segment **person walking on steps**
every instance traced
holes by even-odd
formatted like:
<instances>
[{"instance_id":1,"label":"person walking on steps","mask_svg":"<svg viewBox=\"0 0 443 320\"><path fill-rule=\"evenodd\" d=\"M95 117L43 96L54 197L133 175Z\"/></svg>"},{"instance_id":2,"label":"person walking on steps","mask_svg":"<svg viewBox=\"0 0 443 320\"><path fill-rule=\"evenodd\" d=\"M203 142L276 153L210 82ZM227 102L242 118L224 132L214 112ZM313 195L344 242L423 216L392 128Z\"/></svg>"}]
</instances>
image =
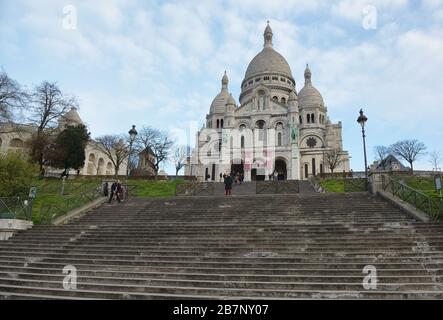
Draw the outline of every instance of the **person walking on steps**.
<instances>
[{"instance_id":1,"label":"person walking on steps","mask_svg":"<svg viewBox=\"0 0 443 320\"><path fill-rule=\"evenodd\" d=\"M225 187L225 195L231 195L232 185L233 181L231 175L227 175L224 181Z\"/></svg>"},{"instance_id":2,"label":"person walking on steps","mask_svg":"<svg viewBox=\"0 0 443 320\"><path fill-rule=\"evenodd\" d=\"M123 188L121 184L120 180L117 181L116 190L116 196L118 203L121 203L121 201L123 197Z\"/></svg>"},{"instance_id":3,"label":"person walking on steps","mask_svg":"<svg viewBox=\"0 0 443 320\"><path fill-rule=\"evenodd\" d=\"M117 182L113 182L111 186L111 190L109 191L111 191L109 201L110 204L112 201L117 188Z\"/></svg>"}]
</instances>

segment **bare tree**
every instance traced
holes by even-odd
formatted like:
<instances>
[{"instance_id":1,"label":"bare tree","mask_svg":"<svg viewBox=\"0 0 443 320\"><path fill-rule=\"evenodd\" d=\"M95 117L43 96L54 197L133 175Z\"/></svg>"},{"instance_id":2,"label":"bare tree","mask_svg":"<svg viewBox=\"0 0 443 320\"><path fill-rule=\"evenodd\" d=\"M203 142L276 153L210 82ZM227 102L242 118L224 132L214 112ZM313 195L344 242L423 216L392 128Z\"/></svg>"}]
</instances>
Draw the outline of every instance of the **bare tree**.
<instances>
[{"instance_id":1,"label":"bare tree","mask_svg":"<svg viewBox=\"0 0 443 320\"><path fill-rule=\"evenodd\" d=\"M56 83L52 83L45 81L35 87L31 95L31 104L29 107L29 111L28 120L37 127L37 131L39 132L56 127L57 121L60 117L64 115L73 107L78 107L78 103L75 97L63 94Z\"/></svg>"},{"instance_id":2,"label":"bare tree","mask_svg":"<svg viewBox=\"0 0 443 320\"><path fill-rule=\"evenodd\" d=\"M376 159L382 167L384 171L385 169L385 165L386 165L385 161L390 152L390 151L389 147L385 146L375 146L374 148L374 152L376 156Z\"/></svg>"},{"instance_id":3,"label":"bare tree","mask_svg":"<svg viewBox=\"0 0 443 320\"><path fill-rule=\"evenodd\" d=\"M128 158L129 154L129 150L128 146L125 142L125 138L121 136L117 135L106 135L95 139L97 148L105 154L109 158L113 165L115 170L115 177L117 177L121 166L126 159Z\"/></svg>"},{"instance_id":4,"label":"bare tree","mask_svg":"<svg viewBox=\"0 0 443 320\"><path fill-rule=\"evenodd\" d=\"M438 170L439 166L439 165L441 162L443 160L439 151L433 151L429 153L429 162L432 164L433 168L433 169Z\"/></svg>"},{"instance_id":5,"label":"bare tree","mask_svg":"<svg viewBox=\"0 0 443 320\"><path fill-rule=\"evenodd\" d=\"M42 173L46 161L45 158L45 151L46 143L51 135L57 124L57 120L68 112L72 107L76 107L79 105L74 97L65 95L58 87L56 83L50 83L44 80L40 85L36 86L30 96L30 104L28 108L28 121L38 129L29 142L28 142L33 160L38 164Z\"/></svg>"},{"instance_id":6,"label":"bare tree","mask_svg":"<svg viewBox=\"0 0 443 320\"><path fill-rule=\"evenodd\" d=\"M426 146L421 142L415 139L410 140L402 140L397 142L390 146L391 153L402 158L410 164L411 168L411 172L413 172L413 164L420 156L425 154Z\"/></svg>"},{"instance_id":7,"label":"bare tree","mask_svg":"<svg viewBox=\"0 0 443 320\"><path fill-rule=\"evenodd\" d=\"M333 149L328 151L327 150L324 154L324 157L325 161L332 173L334 172L334 169L344 160L341 158L341 154L339 150L337 149Z\"/></svg>"},{"instance_id":8,"label":"bare tree","mask_svg":"<svg viewBox=\"0 0 443 320\"><path fill-rule=\"evenodd\" d=\"M143 127L138 133L136 140L135 147L139 152L151 149L153 157L147 157L146 159L151 167L154 169L155 175L157 177L161 163L168 160L170 156L170 152L173 144L173 142L165 132L149 127Z\"/></svg>"},{"instance_id":9,"label":"bare tree","mask_svg":"<svg viewBox=\"0 0 443 320\"><path fill-rule=\"evenodd\" d=\"M6 123L13 124L14 119L17 111L22 109L26 102L28 95L15 80L11 79L5 71L1 69L0 74L0 123ZM7 127L4 126L0 129L2 133L9 132L13 129L11 125Z\"/></svg>"},{"instance_id":10,"label":"bare tree","mask_svg":"<svg viewBox=\"0 0 443 320\"><path fill-rule=\"evenodd\" d=\"M178 172L185 166L188 155L188 147L183 145L181 146L177 146L174 151L174 153L172 157L176 171L176 177L178 176Z\"/></svg>"}]
</instances>

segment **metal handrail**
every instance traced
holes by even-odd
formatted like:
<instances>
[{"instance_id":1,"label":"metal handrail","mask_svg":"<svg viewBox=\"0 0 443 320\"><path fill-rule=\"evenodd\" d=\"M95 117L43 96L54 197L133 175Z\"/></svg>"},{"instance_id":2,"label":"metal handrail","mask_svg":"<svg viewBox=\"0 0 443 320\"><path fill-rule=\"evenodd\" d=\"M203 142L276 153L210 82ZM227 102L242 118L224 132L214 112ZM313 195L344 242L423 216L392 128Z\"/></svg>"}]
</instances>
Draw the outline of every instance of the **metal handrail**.
<instances>
[{"instance_id":1,"label":"metal handrail","mask_svg":"<svg viewBox=\"0 0 443 320\"><path fill-rule=\"evenodd\" d=\"M439 212L433 208L433 202L431 197L421 192L410 187L399 181L395 180L388 176L382 174L382 189L398 197L402 200L407 202L414 206L417 209L422 211L426 213L433 219L438 219L439 215Z\"/></svg>"},{"instance_id":2,"label":"metal handrail","mask_svg":"<svg viewBox=\"0 0 443 320\"><path fill-rule=\"evenodd\" d=\"M40 209L40 223L44 224L48 224L52 222L56 218L67 213L72 210L82 205L95 200L99 198L104 196L100 186L98 186L84 192L70 196L66 197L63 202L63 204L47 204L42 205Z\"/></svg>"},{"instance_id":3,"label":"metal handrail","mask_svg":"<svg viewBox=\"0 0 443 320\"><path fill-rule=\"evenodd\" d=\"M0 197L0 218L18 219L31 220L32 218L32 209L33 199L24 198L16 197Z\"/></svg>"}]
</instances>

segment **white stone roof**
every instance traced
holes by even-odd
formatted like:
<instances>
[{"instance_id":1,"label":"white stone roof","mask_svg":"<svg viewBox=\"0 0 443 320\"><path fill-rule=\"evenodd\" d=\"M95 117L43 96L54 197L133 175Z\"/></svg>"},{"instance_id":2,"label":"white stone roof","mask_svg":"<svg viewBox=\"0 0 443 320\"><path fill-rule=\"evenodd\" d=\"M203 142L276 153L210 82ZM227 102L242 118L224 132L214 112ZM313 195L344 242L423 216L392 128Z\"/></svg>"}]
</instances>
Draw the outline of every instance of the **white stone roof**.
<instances>
[{"instance_id":1,"label":"white stone roof","mask_svg":"<svg viewBox=\"0 0 443 320\"><path fill-rule=\"evenodd\" d=\"M61 121L69 125L78 125L83 124L83 122L79 115L77 111L77 108L73 107L72 107L70 111L68 111L65 115L61 117Z\"/></svg>"},{"instance_id":2,"label":"white stone roof","mask_svg":"<svg viewBox=\"0 0 443 320\"><path fill-rule=\"evenodd\" d=\"M224 75L222 79L222 87L221 91L214 99L211 104L210 109L210 114L217 113L224 113L226 104L227 103L230 96L230 94L228 90L228 78L225 70Z\"/></svg>"},{"instance_id":3,"label":"white stone roof","mask_svg":"<svg viewBox=\"0 0 443 320\"><path fill-rule=\"evenodd\" d=\"M308 64L304 73L305 77L305 85L300 91L298 95L298 100L299 104L301 107L310 106L324 106L324 102L322 96L318 90L312 85L311 76L311 69L310 71Z\"/></svg>"},{"instance_id":4,"label":"white stone roof","mask_svg":"<svg viewBox=\"0 0 443 320\"><path fill-rule=\"evenodd\" d=\"M233 97L231 93L229 96L226 104L235 105L236 105L235 99Z\"/></svg>"},{"instance_id":5,"label":"white stone roof","mask_svg":"<svg viewBox=\"0 0 443 320\"><path fill-rule=\"evenodd\" d=\"M285 75L292 78L292 73L289 65L284 57L279 53L272 48L266 47L258 54L252 59L246 71L245 75L245 79L249 78L262 73L277 73Z\"/></svg>"},{"instance_id":6,"label":"white stone roof","mask_svg":"<svg viewBox=\"0 0 443 320\"><path fill-rule=\"evenodd\" d=\"M268 21L267 25L264 32L264 49L253 58L249 64L245 74L245 80L253 76L263 73L277 73L285 75L293 79L292 73L289 65L284 57L279 53L273 49L272 40L273 33Z\"/></svg>"}]
</instances>

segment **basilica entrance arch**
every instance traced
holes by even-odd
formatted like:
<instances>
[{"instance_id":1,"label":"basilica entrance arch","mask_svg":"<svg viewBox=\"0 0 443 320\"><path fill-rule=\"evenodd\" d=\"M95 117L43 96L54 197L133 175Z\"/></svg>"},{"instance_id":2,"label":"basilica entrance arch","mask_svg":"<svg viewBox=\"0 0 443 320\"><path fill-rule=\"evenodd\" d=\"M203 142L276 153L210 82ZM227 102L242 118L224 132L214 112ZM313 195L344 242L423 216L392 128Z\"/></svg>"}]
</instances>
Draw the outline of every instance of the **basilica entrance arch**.
<instances>
[{"instance_id":1,"label":"basilica entrance arch","mask_svg":"<svg viewBox=\"0 0 443 320\"><path fill-rule=\"evenodd\" d=\"M277 172L277 179L280 180L286 180L287 178L287 168L286 161L282 158L276 158L274 167L276 172Z\"/></svg>"},{"instance_id":2,"label":"basilica entrance arch","mask_svg":"<svg viewBox=\"0 0 443 320\"><path fill-rule=\"evenodd\" d=\"M244 174L244 164L242 160L236 160L234 159L231 163L231 173L238 174Z\"/></svg>"}]
</instances>

